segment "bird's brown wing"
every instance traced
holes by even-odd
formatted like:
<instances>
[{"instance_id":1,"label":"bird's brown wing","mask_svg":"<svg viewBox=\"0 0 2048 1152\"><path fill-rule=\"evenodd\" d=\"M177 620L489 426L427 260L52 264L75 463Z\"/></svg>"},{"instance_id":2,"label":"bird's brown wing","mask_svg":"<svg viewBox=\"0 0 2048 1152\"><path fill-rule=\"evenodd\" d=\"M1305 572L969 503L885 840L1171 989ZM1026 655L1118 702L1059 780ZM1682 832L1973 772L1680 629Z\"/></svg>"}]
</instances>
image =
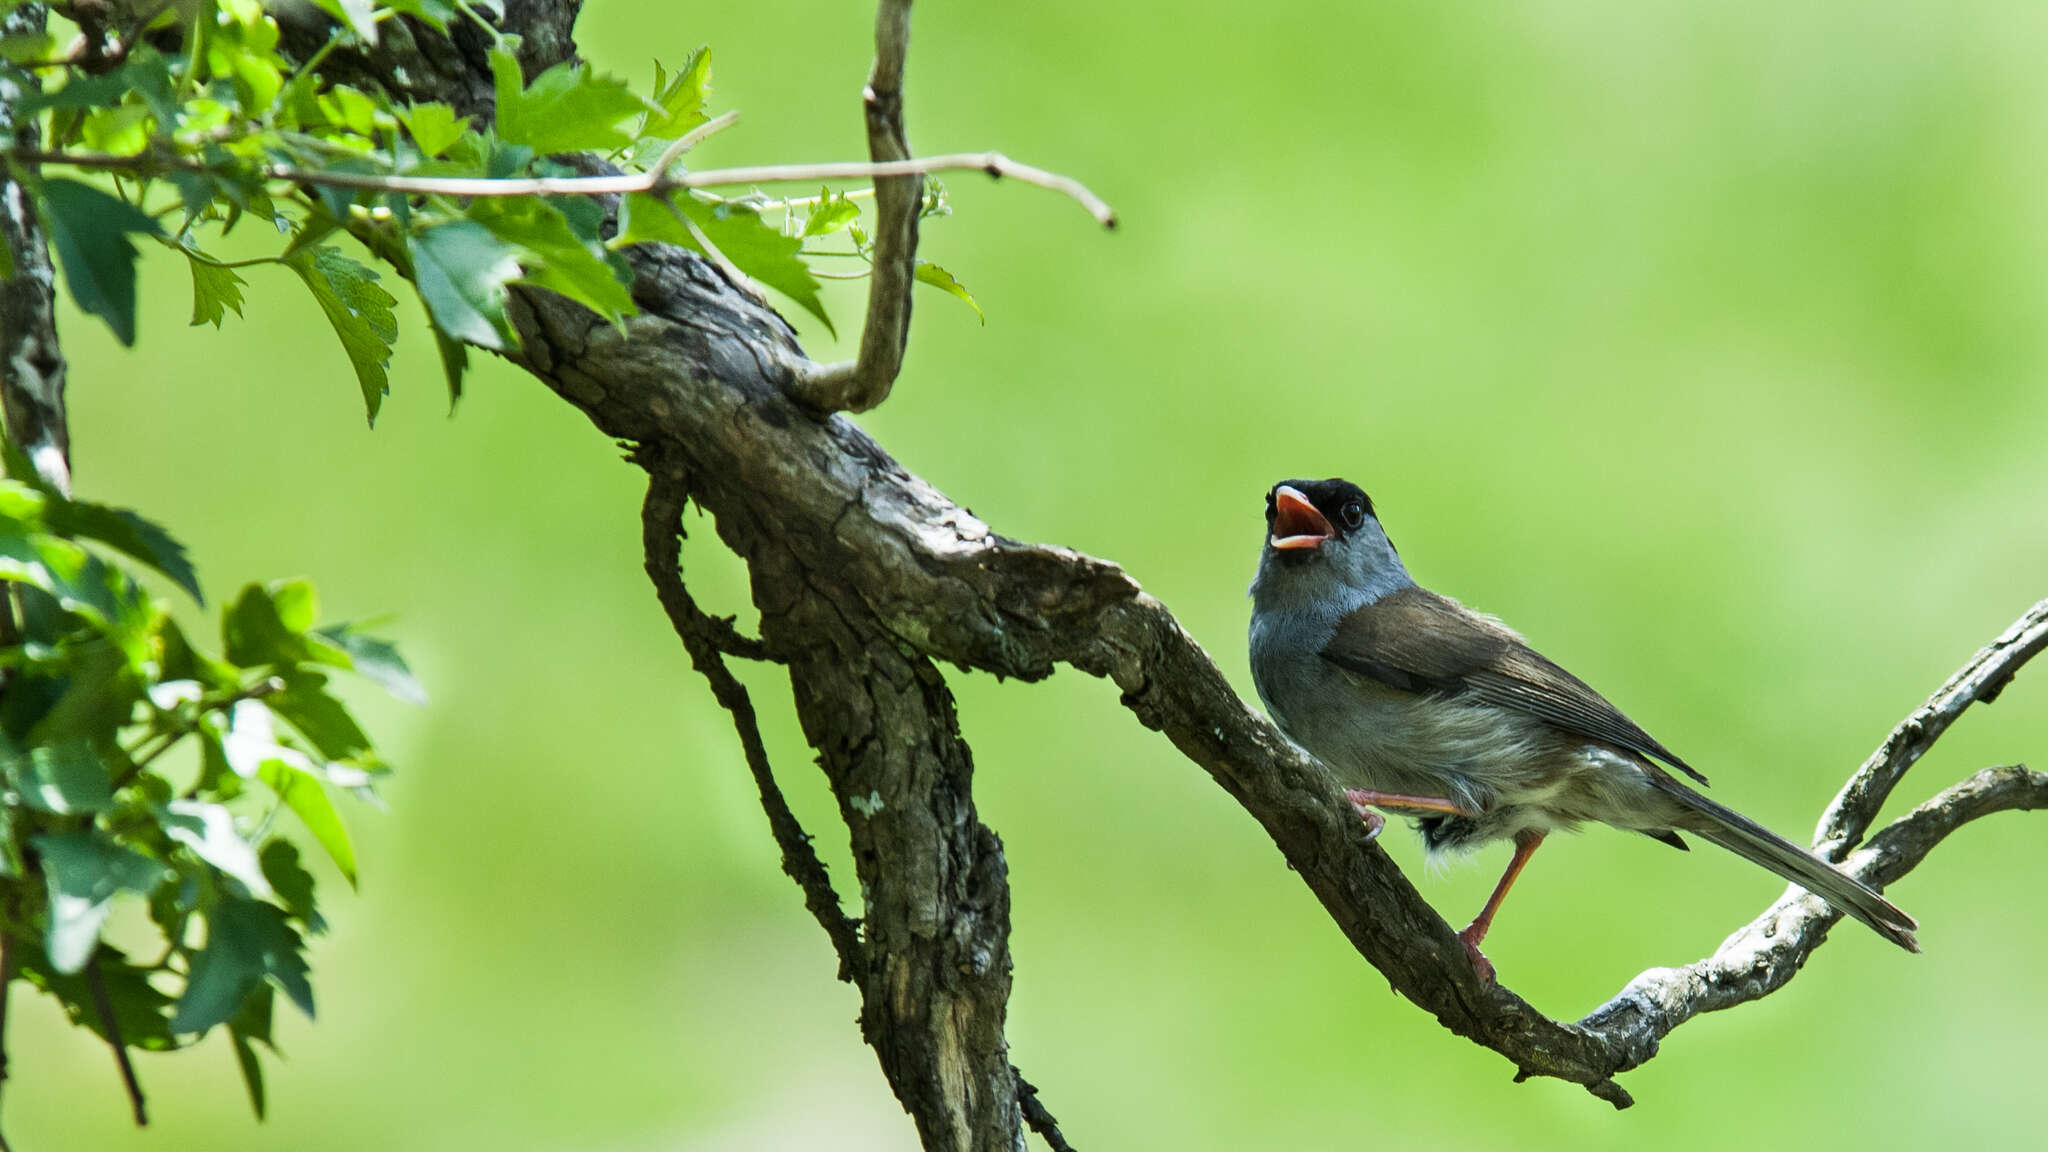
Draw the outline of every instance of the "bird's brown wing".
<instances>
[{"instance_id":1,"label":"bird's brown wing","mask_svg":"<svg viewBox=\"0 0 2048 1152\"><path fill-rule=\"evenodd\" d=\"M1584 683L1531 648L1514 631L1443 596L1413 586L1385 596L1347 616L1321 654L1329 662L1403 691L1466 697L1528 715L1562 730L1668 763L1703 784L1707 780Z\"/></svg>"}]
</instances>

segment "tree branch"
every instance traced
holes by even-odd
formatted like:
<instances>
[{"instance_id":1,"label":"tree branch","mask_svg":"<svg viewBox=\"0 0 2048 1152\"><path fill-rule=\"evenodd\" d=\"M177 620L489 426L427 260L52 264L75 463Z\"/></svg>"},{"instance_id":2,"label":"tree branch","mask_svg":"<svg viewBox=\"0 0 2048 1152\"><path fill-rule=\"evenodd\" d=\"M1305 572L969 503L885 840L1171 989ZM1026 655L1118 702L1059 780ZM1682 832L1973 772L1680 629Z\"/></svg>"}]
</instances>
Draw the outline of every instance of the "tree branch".
<instances>
[{"instance_id":1,"label":"tree branch","mask_svg":"<svg viewBox=\"0 0 2048 1152\"><path fill-rule=\"evenodd\" d=\"M900 370L908 335L914 286L922 180L909 174L875 180L877 210L869 300L857 360L817 366L797 379L796 396L817 412L869 410L886 399ZM903 84L909 35L911 0L881 0L877 7L875 58L862 99L871 159L878 165L895 165L910 156L903 120ZM1098 215L1107 225L1112 218Z\"/></svg>"},{"instance_id":2,"label":"tree branch","mask_svg":"<svg viewBox=\"0 0 2048 1152\"><path fill-rule=\"evenodd\" d=\"M42 478L62 493L70 493L69 443L64 392L67 371L55 325L55 276L40 223L24 187L0 167L0 239L4 239L13 272L0 285L0 401L8 437L23 451ZM0 73L0 133L11 134L25 151L35 151L41 131L33 116L24 125L14 122L22 98L41 85L31 72ZM42 33L46 20L46 6L31 3L8 12L0 22L0 35L12 37ZM12 163L33 165L33 161L16 158Z\"/></svg>"},{"instance_id":3,"label":"tree branch","mask_svg":"<svg viewBox=\"0 0 2048 1152\"><path fill-rule=\"evenodd\" d=\"M1106 227L1114 227L1115 217L1109 206L1078 181L1015 161L998 152L971 152L919 158L907 157L885 163L850 162L751 166L664 174L661 165L644 172L577 177L427 177L308 169L284 164L263 165L256 173L265 180L413 195L439 195L468 198L495 198L554 195L605 196L778 183L807 183L832 180L876 180L883 184L900 183L923 174L962 170L983 172L994 178L1008 177L1071 197ZM215 166L199 159L154 153L125 155L15 147L4 150L5 157L17 163L61 165L150 176L169 171L211 172Z\"/></svg>"},{"instance_id":4,"label":"tree branch","mask_svg":"<svg viewBox=\"0 0 2048 1152\"><path fill-rule=\"evenodd\" d=\"M132 1064L113 1004L106 989L96 953L87 960L84 971L94 1008L115 1057L131 1109L136 1127L147 1127L148 1121L145 1098Z\"/></svg>"},{"instance_id":5,"label":"tree branch","mask_svg":"<svg viewBox=\"0 0 2048 1152\"><path fill-rule=\"evenodd\" d=\"M857 921L846 917L825 868L775 781L749 695L726 666L721 654L731 625L701 612L680 576L681 515L688 491L666 472L658 460L644 457L635 460L649 470L650 485L643 509L643 544L646 568L673 627L716 698L731 715L773 835L783 854L782 867L804 893L805 903L831 941L839 959L838 979L852 983L865 964Z\"/></svg>"},{"instance_id":6,"label":"tree branch","mask_svg":"<svg viewBox=\"0 0 2048 1152\"><path fill-rule=\"evenodd\" d=\"M1823 815L1815 835L1815 851L1836 862L1858 841L1898 781L1973 702L1991 703L2024 664L2048 646L2048 600L2036 605L1983 649L1889 734L1883 743L1853 775Z\"/></svg>"}]
</instances>

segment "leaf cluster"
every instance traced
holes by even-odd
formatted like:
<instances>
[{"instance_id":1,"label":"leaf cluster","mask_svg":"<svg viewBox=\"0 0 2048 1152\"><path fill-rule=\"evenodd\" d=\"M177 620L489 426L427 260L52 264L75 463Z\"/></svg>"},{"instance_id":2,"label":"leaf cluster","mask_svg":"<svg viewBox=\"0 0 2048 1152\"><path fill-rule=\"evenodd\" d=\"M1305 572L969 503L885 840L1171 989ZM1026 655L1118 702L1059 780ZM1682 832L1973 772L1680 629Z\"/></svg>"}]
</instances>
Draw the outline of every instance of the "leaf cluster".
<instances>
[{"instance_id":1,"label":"leaf cluster","mask_svg":"<svg viewBox=\"0 0 2048 1152\"><path fill-rule=\"evenodd\" d=\"M200 585L182 547L159 526L129 511L67 497L40 480L0 479L0 578L8 633L0 657L0 920L10 972L56 998L72 1020L120 1046L170 1051L225 1026L259 1115L265 1100L255 1045L271 1046L272 1001L279 990L310 1017L315 1009L304 940L325 927L315 902L315 878L277 824L287 812L351 886L357 879L356 855L333 799L341 789L367 797L388 768L329 683L335 671L354 672L414 701L421 690L393 648L351 625L317 629L313 589L302 581L248 586L222 612L219 655L196 643L136 574L147 568L197 599ZM10 444L6 464L13 478L35 475ZM135 914L109 927L124 902Z\"/></svg>"},{"instance_id":2,"label":"leaf cluster","mask_svg":"<svg viewBox=\"0 0 2048 1152\"><path fill-rule=\"evenodd\" d=\"M724 268L780 292L830 327L818 280L867 274L815 271L811 259L872 259L858 224L865 189L778 202L756 192L730 198L666 185L626 198L611 222L599 201L584 195L520 196L430 194L379 184L394 179L508 180L578 176L559 156L594 152L629 170L675 178L690 147L710 132L711 56L700 47L672 75L659 63L646 91L573 60L524 79L514 38L496 32L492 5L435 0L318 0L334 22L328 46L302 62L283 57L276 18L259 0L203 0L166 7L124 36L115 55L82 49L53 58L54 39L0 45L0 81L44 84L17 103L16 131L36 125L50 145L40 159L112 174L111 178L25 177L74 300L127 344L136 338L135 265L139 239L178 250L191 265L194 322L218 325L247 307L245 271L281 264L310 290L353 369L372 422L388 392L397 303L374 264L412 283L439 347L451 400L460 396L468 346L507 352L518 341L506 308L514 284L558 292L621 326L637 311L624 247L670 242L704 253ZM371 46L390 20L411 20L424 35L447 32L451 21L473 20L493 37L494 122L484 126L445 103L412 103L322 77L319 64L335 48ZM224 239L251 218L266 226L276 251L233 261L222 257ZM974 305L972 297L945 270L925 264L918 278ZM943 190L934 180L925 211L943 213ZM843 251L817 245L839 232L853 240Z\"/></svg>"}]
</instances>

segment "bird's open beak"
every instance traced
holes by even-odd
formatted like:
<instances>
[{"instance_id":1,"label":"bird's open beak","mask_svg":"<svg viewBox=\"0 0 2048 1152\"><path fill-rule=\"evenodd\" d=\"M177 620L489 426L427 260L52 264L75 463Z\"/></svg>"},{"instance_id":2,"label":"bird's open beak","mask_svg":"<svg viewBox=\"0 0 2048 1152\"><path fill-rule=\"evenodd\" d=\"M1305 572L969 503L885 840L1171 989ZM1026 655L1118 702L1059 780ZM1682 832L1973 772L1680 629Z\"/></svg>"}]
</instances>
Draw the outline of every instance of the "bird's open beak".
<instances>
[{"instance_id":1,"label":"bird's open beak","mask_svg":"<svg viewBox=\"0 0 2048 1152\"><path fill-rule=\"evenodd\" d=\"M1274 549L1314 549L1335 535L1329 522L1300 491L1283 484L1274 491L1275 511L1269 543Z\"/></svg>"}]
</instances>

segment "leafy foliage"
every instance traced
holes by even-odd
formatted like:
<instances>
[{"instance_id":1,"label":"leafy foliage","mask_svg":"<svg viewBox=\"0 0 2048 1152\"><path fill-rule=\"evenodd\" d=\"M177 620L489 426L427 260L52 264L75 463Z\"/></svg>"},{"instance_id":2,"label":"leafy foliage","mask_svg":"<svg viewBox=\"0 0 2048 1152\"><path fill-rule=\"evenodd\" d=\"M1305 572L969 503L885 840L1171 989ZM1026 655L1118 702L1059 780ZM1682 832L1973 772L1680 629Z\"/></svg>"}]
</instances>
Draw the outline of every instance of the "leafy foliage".
<instances>
[{"instance_id":1,"label":"leafy foliage","mask_svg":"<svg viewBox=\"0 0 2048 1152\"><path fill-rule=\"evenodd\" d=\"M165 530L133 513L67 497L39 480L11 445L0 490L0 575L16 634L0 656L0 927L20 975L58 1000L73 1020L122 1045L158 1050L180 1048L225 1025L259 1114L265 1104L253 1043L269 1044L269 1000L275 988L310 1016L314 1008L304 938L325 929L296 846L277 835L277 817L290 811L351 886L358 880L357 858L330 794L338 787L367 793L388 770L330 685L330 670L354 670L412 700L423 696L392 647L347 625L316 630L313 590L303 582L248 586L223 613L224 660L199 648L124 563L150 568L196 597L199 584L182 548ZM147 963L105 938L109 918L123 901L145 910L157 937Z\"/></svg>"},{"instance_id":2,"label":"leafy foliage","mask_svg":"<svg viewBox=\"0 0 2048 1152\"><path fill-rule=\"evenodd\" d=\"M432 326L452 397L460 395L466 344L507 352L517 340L506 310L512 284L560 293L620 325L636 312L624 246L669 242L704 252L728 271L776 290L832 328L810 259L851 259L854 273L821 273L826 279L864 275L872 254L858 226L865 189L791 201L669 188L628 198L614 232L590 199L449 195L381 185L390 179L572 177L579 172L552 157L578 152L601 153L633 172L674 164L710 128L711 54L700 47L672 75L659 63L646 93L579 61L560 63L526 81L512 40L489 26L496 121L487 125L441 102L410 103L320 76L317 64L282 57L276 20L259 0L210 0L154 10L154 30L178 35L134 39L113 67L48 57L46 38L0 48L0 80L29 69L44 73L45 90L20 101L18 116L39 121L54 151L125 177L110 187L57 176L31 186L74 300L129 344L136 336L135 260L138 235L181 250L191 261L194 323L223 324L228 310L243 315L246 269L281 263L310 290L337 335L373 422L388 391L395 302L369 265L381 262L413 284ZM334 22L330 49L374 45L384 22L398 15L436 33L494 7L437 0L317 0ZM278 254L226 263L209 250L251 215L287 238ZM918 278L974 305L956 279L932 265ZM926 214L943 214L943 191L933 180ZM832 237L852 240L844 249L806 247ZM367 261L338 246L349 237L363 248Z\"/></svg>"}]
</instances>

